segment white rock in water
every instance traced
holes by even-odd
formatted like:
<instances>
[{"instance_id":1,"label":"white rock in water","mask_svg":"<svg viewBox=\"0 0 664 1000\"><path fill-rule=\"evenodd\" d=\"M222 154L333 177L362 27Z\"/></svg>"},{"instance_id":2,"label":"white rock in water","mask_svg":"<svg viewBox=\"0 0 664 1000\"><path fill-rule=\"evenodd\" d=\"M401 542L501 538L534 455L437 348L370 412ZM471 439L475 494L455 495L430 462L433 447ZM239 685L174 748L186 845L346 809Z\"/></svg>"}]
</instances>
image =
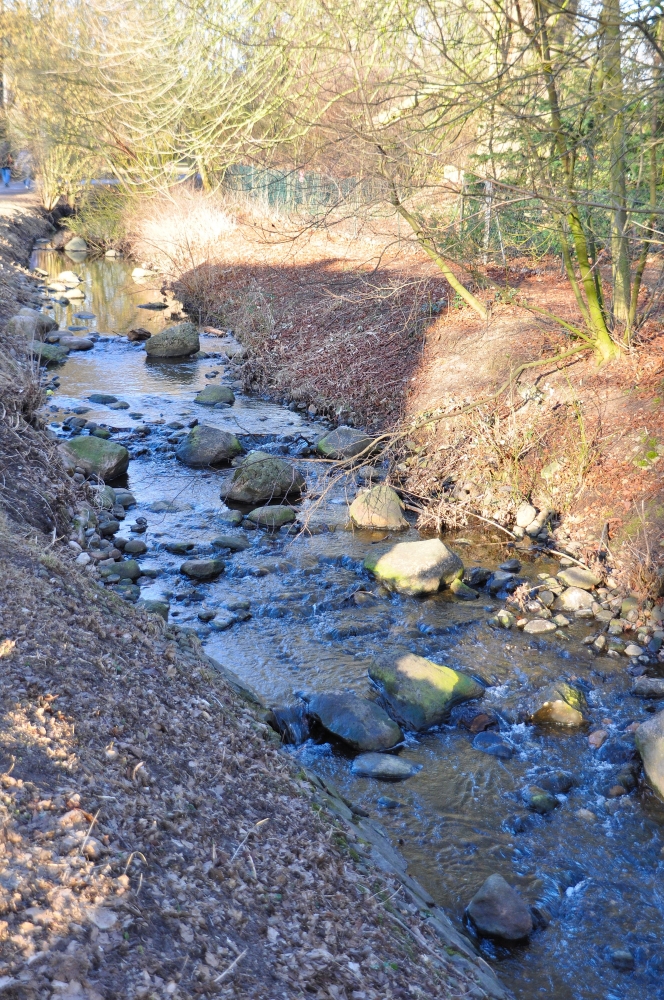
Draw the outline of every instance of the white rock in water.
<instances>
[{"instance_id":1,"label":"white rock in water","mask_svg":"<svg viewBox=\"0 0 664 1000\"><path fill-rule=\"evenodd\" d=\"M557 626L554 622L544 619L533 619L525 624L523 631L530 634L537 634L551 632L556 630Z\"/></svg>"}]
</instances>

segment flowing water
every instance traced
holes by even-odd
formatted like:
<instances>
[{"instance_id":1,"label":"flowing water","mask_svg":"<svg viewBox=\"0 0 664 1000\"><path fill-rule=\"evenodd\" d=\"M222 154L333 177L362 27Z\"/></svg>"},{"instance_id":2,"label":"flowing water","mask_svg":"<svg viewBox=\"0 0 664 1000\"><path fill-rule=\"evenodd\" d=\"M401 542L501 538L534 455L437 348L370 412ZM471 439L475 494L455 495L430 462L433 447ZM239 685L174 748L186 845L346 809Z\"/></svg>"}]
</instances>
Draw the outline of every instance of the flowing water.
<instances>
[{"instance_id":1,"label":"flowing water","mask_svg":"<svg viewBox=\"0 0 664 1000\"><path fill-rule=\"evenodd\" d=\"M172 622L195 629L208 653L228 667L272 705L296 700L293 692L348 690L368 694L367 666L376 651L404 648L473 674L489 686L480 707L500 714L503 734L517 749L511 760L501 760L474 749L457 710L448 726L407 740L401 756L423 766L416 776L396 786L352 776L349 758L336 746L308 742L287 751L332 779L342 792L382 822L410 864L410 870L461 927L464 908L487 876L497 871L552 918L526 944L507 949L482 941L480 949L519 1000L630 1000L664 997L663 813L644 788L617 799L601 794L631 747L627 725L648 716L645 704L629 696L628 660L594 656L582 642L592 626L577 620L566 638L543 638L489 628L487 620L501 604L487 595L467 604L444 592L421 600L385 595L361 567L368 547L388 541L384 534L346 530L347 502L358 486L349 479L337 481L318 503L325 467L312 460L311 446L326 427L284 407L242 394L225 357L178 361L147 360L143 347L117 335L137 325L159 331L178 304L158 313L138 308L141 303L161 300L158 289L131 281L131 267L118 259L73 264L84 279L85 300L54 310L60 325L100 334L93 351L73 353L56 373L60 383L47 410L53 429L66 436L61 420L86 406L85 417L108 427L133 453L126 481L139 502L121 526L120 536L131 537L129 526L141 515L148 521L143 569L156 574L142 589L142 597L169 599ZM177 439L195 417L236 433L244 446L292 456L310 481L300 516L312 530L300 536L233 527L218 492L222 472L187 469L173 457ZM545 731L515 721L529 694L547 680L575 680L587 693L592 729L600 724L612 734L600 753L589 748L586 731ZM216 582L194 585L178 572L183 557L170 554L165 546L185 540L200 557L216 552L211 540L221 534L245 534L250 547L227 558L227 570ZM520 790L552 767L572 771L578 783L550 816L537 816L524 809ZM467 532L449 541L469 565L496 566L511 555L498 537ZM193 403L195 393L207 384L230 383L238 399L231 409L207 409ZM222 632L198 620L200 609L217 610L249 603L251 616ZM521 573L528 578L560 569L555 561L525 555ZM61 254L37 251L32 262L54 275L71 264ZM94 391L111 392L130 406L122 410L91 404L87 398ZM614 969L610 953L627 947L636 959L633 972ZM218 353L219 340L203 336L202 351ZM595 820L577 818L580 807L593 813ZM95 318L76 319L77 312L94 314ZM399 539L419 537L413 528Z\"/></svg>"}]
</instances>

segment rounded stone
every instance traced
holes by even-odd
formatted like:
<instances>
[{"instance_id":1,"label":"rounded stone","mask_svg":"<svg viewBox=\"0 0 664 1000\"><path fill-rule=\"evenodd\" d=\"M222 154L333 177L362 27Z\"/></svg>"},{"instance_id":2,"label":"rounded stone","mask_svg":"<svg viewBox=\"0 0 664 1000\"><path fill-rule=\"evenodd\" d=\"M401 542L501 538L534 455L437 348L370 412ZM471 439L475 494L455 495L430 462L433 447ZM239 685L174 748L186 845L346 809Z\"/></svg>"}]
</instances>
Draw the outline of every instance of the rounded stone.
<instances>
[{"instance_id":1,"label":"rounded stone","mask_svg":"<svg viewBox=\"0 0 664 1000\"><path fill-rule=\"evenodd\" d=\"M323 728L348 744L351 748L361 751L374 751L390 749L402 741L403 735L400 728L377 703L350 693L328 693L304 697L307 704L307 715L312 719L318 721Z\"/></svg>"},{"instance_id":2,"label":"rounded stone","mask_svg":"<svg viewBox=\"0 0 664 1000\"><path fill-rule=\"evenodd\" d=\"M260 527L273 529L282 527L283 525L294 522L296 518L296 512L292 507L272 505L256 508L247 515L247 519L254 524Z\"/></svg>"},{"instance_id":3,"label":"rounded stone","mask_svg":"<svg viewBox=\"0 0 664 1000\"><path fill-rule=\"evenodd\" d=\"M230 387L223 385L208 385L196 395L194 402L201 405L208 406L214 406L220 403L231 405L235 402L235 397Z\"/></svg>"},{"instance_id":4,"label":"rounded stone","mask_svg":"<svg viewBox=\"0 0 664 1000\"><path fill-rule=\"evenodd\" d=\"M549 620L537 618L527 622L523 629L524 632L530 634L542 634L556 631L557 624Z\"/></svg>"},{"instance_id":5,"label":"rounded stone","mask_svg":"<svg viewBox=\"0 0 664 1000\"><path fill-rule=\"evenodd\" d=\"M250 504L277 499L301 492L305 485L304 477L292 464L283 459L264 452L256 451L248 454L242 463L236 470L230 482L222 491L221 496L227 501Z\"/></svg>"},{"instance_id":6,"label":"rounded stone","mask_svg":"<svg viewBox=\"0 0 664 1000\"><path fill-rule=\"evenodd\" d=\"M533 924L531 912L519 893L507 883L505 879L497 873L487 878L468 906L466 912L480 935L511 941L521 940L532 934Z\"/></svg>"},{"instance_id":7,"label":"rounded stone","mask_svg":"<svg viewBox=\"0 0 664 1000\"><path fill-rule=\"evenodd\" d=\"M463 577L464 566L460 557L446 546L438 537L425 540L412 542L401 542L381 551L371 551L364 561L364 568L373 573L375 577L389 589L412 596L435 592L444 584L449 585L454 579ZM378 549L378 546L372 546L372 550Z\"/></svg>"},{"instance_id":8,"label":"rounded stone","mask_svg":"<svg viewBox=\"0 0 664 1000\"><path fill-rule=\"evenodd\" d=\"M363 432L345 425L341 425L320 438L316 445L316 450L321 456L334 460L342 460L354 458L361 454L364 461L370 455L374 448L374 440Z\"/></svg>"},{"instance_id":9,"label":"rounded stone","mask_svg":"<svg viewBox=\"0 0 664 1000\"><path fill-rule=\"evenodd\" d=\"M349 512L353 524L360 528L400 530L409 526L403 515L404 505L397 493L387 484L381 484L361 493L354 499L350 507Z\"/></svg>"},{"instance_id":10,"label":"rounded stone","mask_svg":"<svg viewBox=\"0 0 664 1000\"><path fill-rule=\"evenodd\" d=\"M200 344L198 330L192 323L184 322L168 328L152 336L144 342L146 353L149 357L161 358L180 357L188 356L200 350Z\"/></svg>"},{"instance_id":11,"label":"rounded stone","mask_svg":"<svg viewBox=\"0 0 664 1000\"><path fill-rule=\"evenodd\" d=\"M215 427L204 424L200 424L192 429L176 450L176 458L185 465L195 468L210 466L227 462L241 453L242 447L237 438L232 434Z\"/></svg>"},{"instance_id":12,"label":"rounded stone","mask_svg":"<svg viewBox=\"0 0 664 1000\"><path fill-rule=\"evenodd\" d=\"M400 781L412 777L421 769L422 765L415 764L404 760L392 754L372 753L366 753L355 758L351 767L352 773L357 776L373 778L386 781Z\"/></svg>"},{"instance_id":13,"label":"rounded stone","mask_svg":"<svg viewBox=\"0 0 664 1000\"><path fill-rule=\"evenodd\" d=\"M96 436L77 436L63 443L61 448L66 458L76 466L83 468L86 475L95 474L105 480L112 480L126 471L129 463L129 453L125 447L115 442L105 440Z\"/></svg>"},{"instance_id":14,"label":"rounded stone","mask_svg":"<svg viewBox=\"0 0 664 1000\"><path fill-rule=\"evenodd\" d=\"M219 559L196 559L185 561L180 567L180 572L195 579L202 580L207 580L212 579L220 575L225 570L225 564L223 560Z\"/></svg>"},{"instance_id":15,"label":"rounded stone","mask_svg":"<svg viewBox=\"0 0 664 1000\"><path fill-rule=\"evenodd\" d=\"M393 717L408 730L422 731L442 723L449 715L454 706L469 700L482 697L485 689L471 677L445 666L439 665L427 659L405 651L402 655L387 655L374 659L369 668L369 676L380 692L382 700Z\"/></svg>"}]
</instances>

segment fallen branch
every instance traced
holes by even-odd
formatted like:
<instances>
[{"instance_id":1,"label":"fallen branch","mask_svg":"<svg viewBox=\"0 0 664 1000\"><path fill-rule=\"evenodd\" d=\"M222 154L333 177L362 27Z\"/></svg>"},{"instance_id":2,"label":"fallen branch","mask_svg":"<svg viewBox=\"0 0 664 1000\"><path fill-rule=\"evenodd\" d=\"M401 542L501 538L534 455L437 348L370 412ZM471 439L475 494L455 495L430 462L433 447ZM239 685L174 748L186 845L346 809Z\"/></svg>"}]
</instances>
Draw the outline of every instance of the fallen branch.
<instances>
[{"instance_id":1,"label":"fallen branch","mask_svg":"<svg viewBox=\"0 0 664 1000\"><path fill-rule=\"evenodd\" d=\"M214 980L215 983L220 983L230 975L241 961L247 953L248 949L243 950L225 970L218 976Z\"/></svg>"}]
</instances>

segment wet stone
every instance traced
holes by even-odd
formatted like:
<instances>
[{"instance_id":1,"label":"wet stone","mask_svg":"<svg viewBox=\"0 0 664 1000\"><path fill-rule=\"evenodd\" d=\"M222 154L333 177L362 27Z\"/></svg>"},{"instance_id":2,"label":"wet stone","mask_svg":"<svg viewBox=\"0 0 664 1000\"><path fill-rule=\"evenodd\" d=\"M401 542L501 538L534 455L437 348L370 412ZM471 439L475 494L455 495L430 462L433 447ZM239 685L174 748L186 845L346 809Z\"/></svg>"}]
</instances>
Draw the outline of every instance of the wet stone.
<instances>
[{"instance_id":1,"label":"wet stone","mask_svg":"<svg viewBox=\"0 0 664 1000\"><path fill-rule=\"evenodd\" d=\"M401 781L413 776L421 769L422 765L412 763L392 754L372 753L365 753L355 758L351 767L352 773L357 776L373 778L386 781Z\"/></svg>"},{"instance_id":2,"label":"wet stone","mask_svg":"<svg viewBox=\"0 0 664 1000\"><path fill-rule=\"evenodd\" d=\"M522 791L522 796L525 803L529 808L540 815L544 815L551 812L560 805L558 799L551 793L539 786L535 785L531 785Z\"/></svg>"},{"instance_id":3,"label":"wet stone","mask_svg":"<svg viewBox=\"0 0 664 1000\"><path fill-rule=\"evenodd\" d=\"M380 692L382 700L393 717L408 730L423 731L446 720L454 706L469 700L482 697L485 689L476 681L467 675L408 652L399 655L387 654L374 660L369 668L369 676Z\"/></svg>"},{"instance_id":4,"label":"wet stone","mask_svg":"<svg viewBox=\"0 0 664 1000\"><path fill-rule=\"evenodd\" d=\"M196 559L185 561L180 567L180 572L194 579L201 580L207 580L212 579L220 575L225 570L225 564L223 560L219 559Z\"/></svg>"},{"instance_id":5,"label":"wet stone","mask_svg":"<svg viewBox=\"0 0 664 1000\"><path fill-rule=\"evenodd\" d=\"M621 971L632 971L635 967L635 960L634 956L629 950L620 948L615 950L611 953L611 963L613 967Z\"/></svg>"},{"instance_id":6,"label":"wet stone","mask_svg":"<svg viewBox=\"0 0 664 1000\"><path fill-rule=\"evenodd\" d=\"M494 937L510 941L522 940L532 934L533 924L531 912L522 898L506 881L501 875L494 874L487 879L468 905L466 913L481 936Z\"/></svg>"},{"instance_id":7,"label":"wet stone","mask_svg":"<svg viewBox=\"0 0 664 1000\"><path fill-rule=\"evenodd\" d=\"M562 770L556 770L537 776L537 782L539 787L555 795L560 794L567 794L576 783L574 775L570 772Z\"/></svg>"},{"instance_id":8,"label":"wet stone","mask_svg":"<svg viewBox=\"0 0 664 1000\"><path fill-rule=\"evenodd\" d=\"M523 630L526 634L541 634L553 632L556 630L556 623L542 618L536 618L526 623Z\"/></svg>"},{"instance_id":9,"label":"wet stone","mask_svg":"<svg viewBox=\"0 0 664 1000\"><path fill-rule=\"evenodd\" d=\"M304 697L307 707L307 714L329 732L346 743L355 750L366 751L384 750L392 748L404 738L399 727L377 703L350 693L330 693Z\"/></svg>"},{"instance_id":10,"label":"wet stone","mask_svg":"<svg viewBox=\"0 0 664 1000\"><path fill-rule=\"evenodd\" d=\"M243 536L222 535L212 539L210 544L215 548L226 549L235 552L243 551L252 545L247 538Z\"/></svg>"},{"instance_id":11,"label":"wet stone","mask_svg":"<svg viewBox=\"0 0 664 1000\"><path fill-rule=\"evenodd\" d=\"M499 733L490 731L479 732L475 737L473 741L473 748L494 757L504 760L510 759L514 754L514 748L502 738Z\"/></svg>"}]
</instances>

